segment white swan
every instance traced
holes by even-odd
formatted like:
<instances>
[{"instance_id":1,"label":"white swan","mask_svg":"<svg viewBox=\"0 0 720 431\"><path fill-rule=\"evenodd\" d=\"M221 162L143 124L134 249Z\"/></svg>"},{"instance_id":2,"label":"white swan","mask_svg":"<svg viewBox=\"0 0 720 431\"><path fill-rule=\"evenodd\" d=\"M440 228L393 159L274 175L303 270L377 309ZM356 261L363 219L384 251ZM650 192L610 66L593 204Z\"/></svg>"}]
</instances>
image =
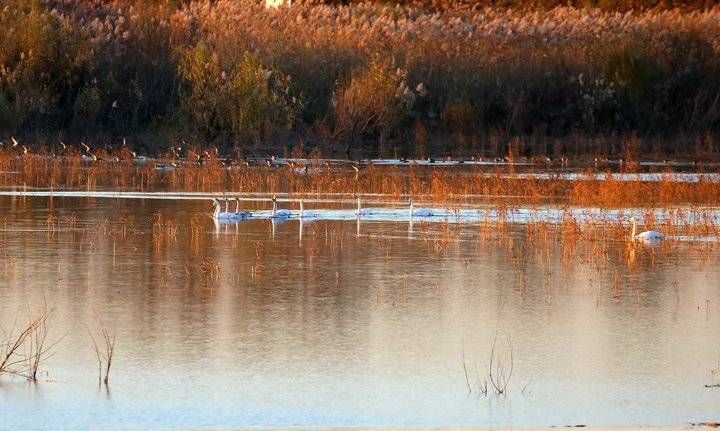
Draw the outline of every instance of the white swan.
<instances>
[{"instance_id":1,"label":"white swan","mask_svg":"<svg viewBox=\"0 0 720 431\"><path fill-rule=\"evenodd\" d=\"M435 216L435 215L431 209L427 208L423 208L416 210L414 213L415 216L422 217L431 217Z\"/></svg>"},{"instance_id":2,"label":"white swan","mask_svg":"<svg viewBox=\"0 0 720 431\"><path fill-rule=\"evenodd\" d=\"M291 215L290 211L286 209L282 209L278 210L277 207L277 200L275 196L273 195L272 199L273 205L272 211L271 218L276 219L283 218L281 219L289 218Z\"/></svg>"},{"instance_id":3,"label":"white swan","mask_svg":"<svg viewBox=\"0 0 720 431\"><path fill-rule=\"evenodd\" d=\"M250 217L251 217L251 213L248 211L240 211L240 198L236 196L236 205L235 212L234 214L236 219L246 219Z\"/></svg>"},{"instance_id":4,"label":"white swan","mask_svg":"<svg viewBox=\"0 0 720 431\"><path fill-rule=\"evenodd\" d=\"M356 196L357 205L356 216L358 217L370 215L372 214L372 210L369 208L363 209L361 204L361 200L359 196Z\"/></svg>"},{"instance_id":5,"label":"white swan","mask_svg":"<svg viewBox=\"0 0 720 431\"><path fill-rule=\"evenodd\" d=\"M665 237L661 232L652 230L643 232L636 234L636 221L634 217L631 217L629 220L632 224L631 240L635 241L640 242L648 244L657 244Z\"/></svg>"},{"instance_id":6,"label":"white swan","mask_svg":"<svg viewBox=\"0 0 720 431\"><path fill-rule=\"evenodd\" d=\"M428 208L421 208L417 210L414 209L414 204L411 198L410 200L410 220L411 218L412 220L413 216L421 217L430 217L434 216L434 214L432 210Z\"/></svg>"}]
</instances>

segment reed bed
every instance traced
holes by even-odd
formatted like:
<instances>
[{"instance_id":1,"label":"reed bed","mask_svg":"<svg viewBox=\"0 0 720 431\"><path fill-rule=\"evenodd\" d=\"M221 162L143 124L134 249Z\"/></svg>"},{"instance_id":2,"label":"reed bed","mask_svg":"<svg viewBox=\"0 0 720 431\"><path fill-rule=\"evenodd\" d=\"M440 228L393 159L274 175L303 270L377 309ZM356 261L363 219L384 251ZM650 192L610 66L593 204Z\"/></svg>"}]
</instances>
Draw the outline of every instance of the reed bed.
<instances>
[{"instance_id":1,"label":"reed bed","mask_svg":"<svg viewBox=\"0 0 720 431\"><path fill-rule=\"evenodd\" d=\"M635 133L652 138L633 150L643 153L718 154L716 136L720 122L720 55L720 10L716 7L689 11L679 8L626 11L565 7L542 9L484 7L450 2L442 8L362 2L344 6L303 2L271 10L252 0L160 2L68 0L10 1L0 11L0 137L7 146L11 135L28 137L32 145L54 147L69 136L85 140L94 148L120 149L123 137L133 136L130 146L136 151L158 155L178 145L212 143L228 153L263 152L299 143L344 152L362 149L370 154L509 153L516 137L532 138L516 149L526 154L623 154L622 137ZM92 184L92 174L75 181Z\"/></svg>"},{"instance_id":2,"label":"reed bed","mask_svg":"<svg viewBox=\"0 0 720 431\"><path fill-rule=\"evenodd\" d=\"M516 175L518 167L512 164L493 167L434 168L430 167L369 165L356 168L332 165L310 159L304 164L246 166L240 162L229 166L217 159L211 159L201 164L192 162L178 163L166 170L166 161L150 161L139 166L130 161L84 163L77 156L51 160L40 156L18 157L7 151L0 151L0 163L7 168L0 173L0 187L26 189L31 188L83 190L195 191L239 194L251 192L286 193L296 198L314 194L343 195L372 194L384 199L398 201L411 197L439 204L461 203L480 199L495 203L499 209L521 203L564 203L569 205L617 208L632 206L651 207L720 205L720 188L716 181L701 178L695 182L674 180L670 168L662 168L656 181L614 179L607 167L590 168L583 172L584 176L571 180L556 178L552 174L567 171L562 165L551 168L547 177L531 178ZM635 172L633 165L627 163L620 171ZM47 222L50 228L59 222L50 215ZM594 174L606 174L598 178Z\"/></svg>"}]
</instances>

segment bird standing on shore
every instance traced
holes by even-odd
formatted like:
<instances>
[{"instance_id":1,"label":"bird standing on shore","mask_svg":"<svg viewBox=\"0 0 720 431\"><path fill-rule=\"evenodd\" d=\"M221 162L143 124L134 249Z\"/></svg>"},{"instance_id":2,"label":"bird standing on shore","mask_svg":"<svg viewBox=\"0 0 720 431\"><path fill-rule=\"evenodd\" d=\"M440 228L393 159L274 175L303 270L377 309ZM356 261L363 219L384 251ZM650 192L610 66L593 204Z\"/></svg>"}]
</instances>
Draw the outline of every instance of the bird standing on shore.
<instances>
[{"instance_id":1,"label":"bird standing on shore","mask_svg":"<svg viewBox=\"0 0 720 431\"><path fill-rule=\"evenodd\" d=\"M97 156L91 152L91 148L83 142L81 142L81 146L83 147L84 151L84 152L81 156L82 160L86 162L93 162L97 161Z\"/></svg>"}]
</instances>

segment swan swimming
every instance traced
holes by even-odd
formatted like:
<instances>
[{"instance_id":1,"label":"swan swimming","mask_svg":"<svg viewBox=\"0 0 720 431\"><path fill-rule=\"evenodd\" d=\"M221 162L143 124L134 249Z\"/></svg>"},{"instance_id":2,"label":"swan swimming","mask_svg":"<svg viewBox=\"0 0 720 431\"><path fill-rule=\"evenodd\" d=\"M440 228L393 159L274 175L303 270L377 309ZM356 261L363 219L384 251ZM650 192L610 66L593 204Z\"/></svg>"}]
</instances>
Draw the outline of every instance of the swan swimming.
<instances>
[{"instance_id":1,"label":"swan swimming","mask_svg":"<svg viewBox=\"0 0 720 431\"><path fill-rule=\"evenodd\" d=\"M285 219L290 217L291 215L290 211L286 209L282 209L278 210L277 207L277 202L276 195L272 197L273 206L272 211L271 218L276 219Z\"/></svg>"},{"instance_id":2,"label":"swan swimming","mask_svg":"<svg viewBox=\"0 0 720 431\"><path fill-rule=\"evenodd\" d=\"M636 221L634 217L632 217L628 220L632 223L632 228L631 237L632 241L641 242L647 244L658 244L665 237L661 232L652 230L643 232L636 234Z\"/></svg>"},{"instance_id":3,"label":"swan swimming","mask_svg":"<svg viewBox=\"0 0 720 431\"><path fill-rule=\"evenodd\" d=\"M240 219L245 219L251 217L251 213L248 211L240 211L240 198L236 196L235 201L236 199L235 218Z\"/></svg>"},{"instance_id":4,"label":"swan swimming","mask_svg":"<svg viewBox=\"0 0 720 431\"><path fill-rule=\"evenodd\" d=\"M358 217L371 215L372 213L371 209L367 208L362 208L361 204L361 200L359 196L356 195L357 206L356 215Z\"/></svg>"},{"instance_id":5,"label":"swan swimming","mask_svg":"<svg viewBox=\"0 0 720 431\"><path fill-rule=\"evenodd\" d=\"M415 210L414 207L414 203L412 199L410 199L409 203L410 207L409 214L411 221L413 217L413 216L422 217L431 217L435 216L435 215L431 209L427 208L422 208Z\"/></svg>"}]
</instances>

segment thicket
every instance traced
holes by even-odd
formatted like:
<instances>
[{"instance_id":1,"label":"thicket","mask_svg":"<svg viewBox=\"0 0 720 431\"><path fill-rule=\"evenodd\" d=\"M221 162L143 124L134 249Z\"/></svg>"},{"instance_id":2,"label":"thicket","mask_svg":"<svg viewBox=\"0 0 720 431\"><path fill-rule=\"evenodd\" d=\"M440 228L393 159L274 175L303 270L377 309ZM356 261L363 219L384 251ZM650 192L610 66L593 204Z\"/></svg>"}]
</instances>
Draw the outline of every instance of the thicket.
<instances>
[{"instance_id":1,"label":"thicket","mask_svg":"<svg viewBox=\"0 0 720 431\"><path fill-rule=\"evenodd\" d=\"M434 136L466 141L527 136L559 138L570 136L657 136L707 140L711 151L720 120L720 10L700 1L581 1L576 4L585 8L555 7L552 1L537 1L538 9L505 8L513 1L499 1L491 8L481 2L445 4L442 10L415 5L395 6L379 3L355 3L349 6L304 3L272 10L250 0L189 1L5 0L0 10L0 137L23 136L27 141L50 144L58 139L80 138L106 144L131 136L152 152L181 141L216 144L223 149L258 150L301 140L324 143L342 151L363 147L372 154L390 143L421 151ZM636 3L652 10L618 11ZM683 151L683 147L671 143L665 150Z\"/></svg>"}]
</instances>

